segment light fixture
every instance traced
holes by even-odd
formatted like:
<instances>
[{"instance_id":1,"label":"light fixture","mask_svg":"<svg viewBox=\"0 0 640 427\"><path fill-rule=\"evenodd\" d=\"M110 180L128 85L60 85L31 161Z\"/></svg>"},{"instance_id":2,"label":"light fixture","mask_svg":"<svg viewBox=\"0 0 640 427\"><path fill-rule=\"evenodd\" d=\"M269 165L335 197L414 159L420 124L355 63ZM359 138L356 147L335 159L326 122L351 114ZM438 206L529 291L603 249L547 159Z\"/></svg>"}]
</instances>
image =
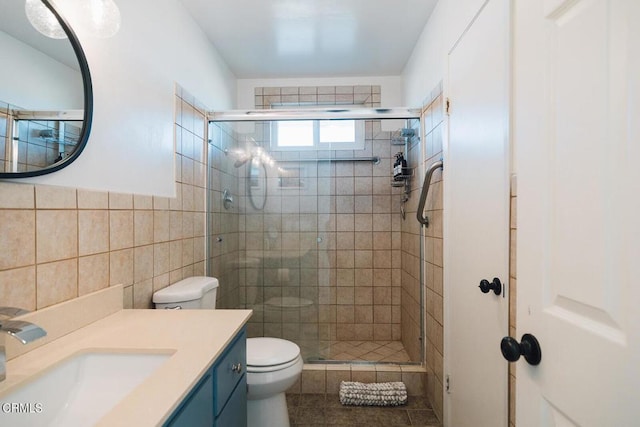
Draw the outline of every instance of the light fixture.
<instances>
[{"instance_id":1,"label":"light fixture","mask_svg":"<svg viewBox=\"0 0 640 427\"><path fill-rule=\"evenodd\" d=\"M67 38L67 36L55 15L53 13L41 0L26 0L25 5L25 12L29 21L36 30L42 34L50 38L59 39Z\"/></svg>"},{"instance_id":2,"label":"light fixture","mask_svg":"<svg viewBox=\"0 0 640 427\"><path fill-rule=\"evenodd\" d=\"M108 38L114 36L119 30L121 22L121 15L118 7L113 0L87 0L83 2L84 14L86 25L91 34L99 38Z\"/></svg>"}]
</instances>

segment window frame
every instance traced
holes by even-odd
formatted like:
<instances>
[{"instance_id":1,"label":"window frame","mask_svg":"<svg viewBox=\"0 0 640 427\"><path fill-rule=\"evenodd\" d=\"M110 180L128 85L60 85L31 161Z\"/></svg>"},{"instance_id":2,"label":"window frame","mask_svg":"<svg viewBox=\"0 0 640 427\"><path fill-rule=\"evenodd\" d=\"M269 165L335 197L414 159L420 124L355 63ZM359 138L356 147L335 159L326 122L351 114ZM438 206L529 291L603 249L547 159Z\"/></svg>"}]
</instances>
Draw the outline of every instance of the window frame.
<instances>
[{"instance_id":1,"label":"window frame","mask_svg":"<svg viewBox=\"0 0 640 427\"><path fill-rule=\"evenodd\" d=\"M333 150L361 150L365 149L365 120L359 119L325 119L321 120L303 120L303 121L312 123L313 129L313 145L285 146L278 145L278 128L277 124L283 122L292 121L294 120L286 120L272 121L270 124L270 147L272 151L310 151ZM328 142L324 142L320 141L320 122L325 121L334 121L337 120L348 120L354 122L355 137L354 141Z\"/></svg>"}]
</instances>

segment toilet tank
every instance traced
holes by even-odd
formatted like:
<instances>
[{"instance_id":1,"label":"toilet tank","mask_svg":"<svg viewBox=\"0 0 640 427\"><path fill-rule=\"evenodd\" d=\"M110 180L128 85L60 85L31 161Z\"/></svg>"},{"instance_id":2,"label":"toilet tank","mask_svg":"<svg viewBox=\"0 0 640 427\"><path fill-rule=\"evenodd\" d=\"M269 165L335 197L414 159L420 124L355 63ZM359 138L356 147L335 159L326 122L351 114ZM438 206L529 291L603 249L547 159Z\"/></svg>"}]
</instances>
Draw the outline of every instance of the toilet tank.
<instances>
[{"instance_id":1,"label":"toilet tank","mask_svg":"<svg viewBox=\"0 0 640 427\"><path fill-rule=\"evenodd\" d=\"M195 276L184 279L154 293L153 300L156 309L215 309L217 289L219 284L216 278L201 276Z\"/></svg>"}]
</instances>

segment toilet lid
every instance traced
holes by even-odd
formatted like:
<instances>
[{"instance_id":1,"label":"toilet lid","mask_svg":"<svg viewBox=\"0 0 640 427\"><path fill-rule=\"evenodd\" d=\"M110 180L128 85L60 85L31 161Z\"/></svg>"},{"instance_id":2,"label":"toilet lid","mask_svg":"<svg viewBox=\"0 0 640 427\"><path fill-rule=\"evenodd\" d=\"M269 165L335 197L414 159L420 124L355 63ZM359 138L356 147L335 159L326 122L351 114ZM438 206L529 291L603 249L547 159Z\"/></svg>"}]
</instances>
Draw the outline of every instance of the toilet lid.
<instances>
[{"instance_id":1,"label":"toilet lid","mask_svg":"<svg viewBox=\"0 0 640 427\"><path fill-rule=\"evenodd\" d=\"M300 353L300 348L295 343L283 339L263 337L257 338L247 338L247 365L261 367L279 365L289 362L297 358Z\"/></svg>"}]
</instances>

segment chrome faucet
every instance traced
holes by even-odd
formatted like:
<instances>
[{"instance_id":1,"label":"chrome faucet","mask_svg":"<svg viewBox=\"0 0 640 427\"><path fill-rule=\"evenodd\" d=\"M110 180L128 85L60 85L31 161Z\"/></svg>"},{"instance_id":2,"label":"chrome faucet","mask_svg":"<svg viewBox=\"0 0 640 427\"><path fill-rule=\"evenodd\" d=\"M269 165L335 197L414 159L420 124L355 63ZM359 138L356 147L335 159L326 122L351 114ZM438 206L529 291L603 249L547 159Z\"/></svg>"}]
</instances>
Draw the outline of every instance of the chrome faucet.
<instances>
[{"instance_id":1,"label":"chrome faucet","mask_svg":"<svg viewBox=\"0 0 640 427\"><path fill-rule=\"evenodd\" d=\"M22 309L10 307L0 307L0 315L6 319L0 319L0 332L4 333L17 339L23 344L27 344L40 338L46 336L46 331L34 324L29 322L18 320L6 320L9 318L28 313L28 311ZM0 381L4 381L6 377L6 355L4 341L0 342Z\"/></svg>"}]
</instances>

